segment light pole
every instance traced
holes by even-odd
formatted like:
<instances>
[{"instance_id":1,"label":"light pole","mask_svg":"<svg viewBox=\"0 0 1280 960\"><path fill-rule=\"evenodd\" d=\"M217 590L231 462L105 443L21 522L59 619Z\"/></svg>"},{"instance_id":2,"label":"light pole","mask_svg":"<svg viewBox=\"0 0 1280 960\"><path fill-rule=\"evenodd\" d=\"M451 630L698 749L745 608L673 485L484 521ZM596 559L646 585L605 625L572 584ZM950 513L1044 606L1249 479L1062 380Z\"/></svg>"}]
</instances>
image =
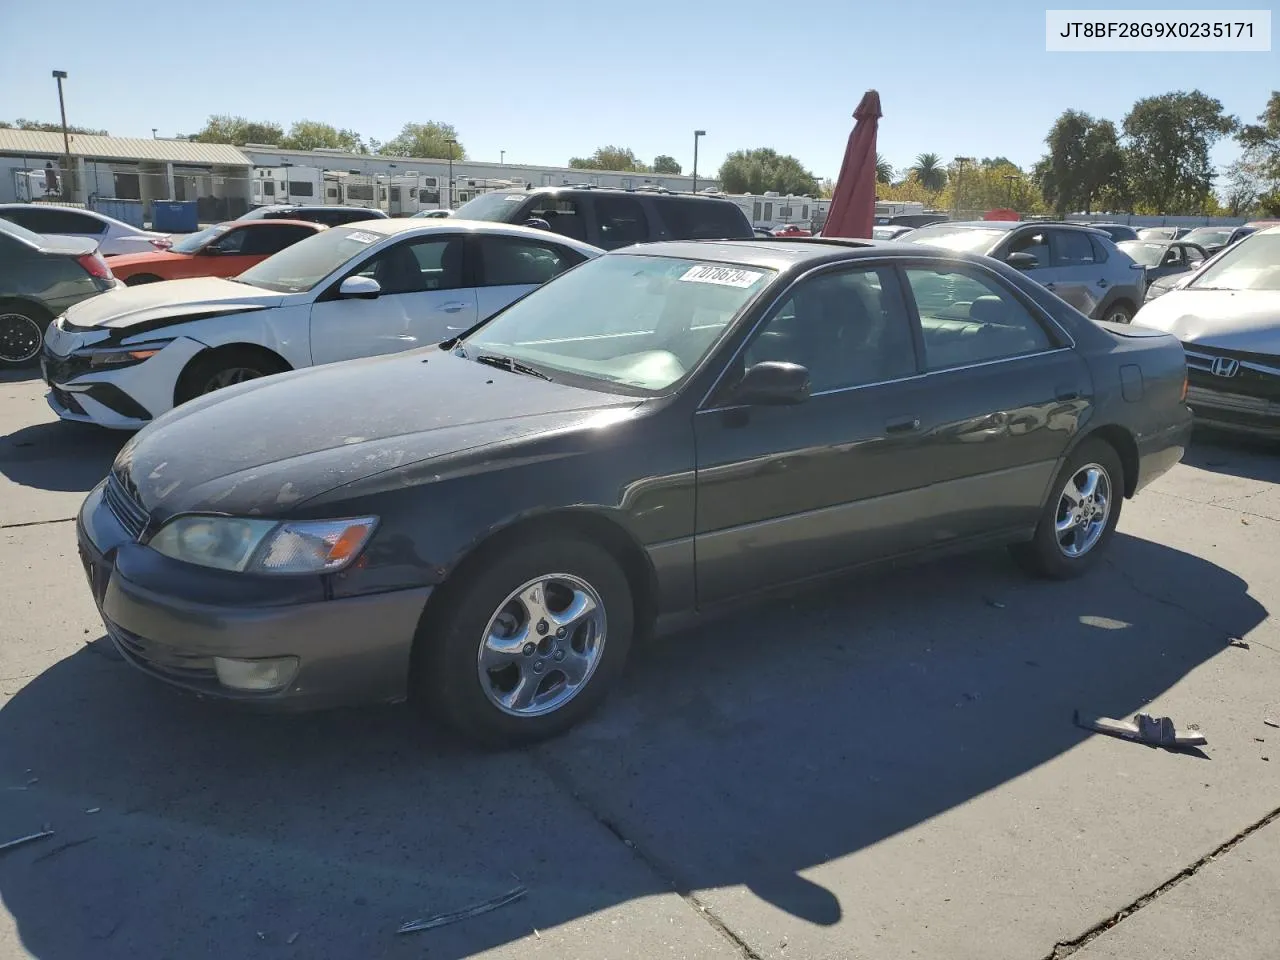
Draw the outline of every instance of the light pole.
<instances>
[{"instance_id":1,"label":"light pole","mask_svg":"<svg viewBox=\"0 0 1280 960\"><path fill-rule=\"evenodd\" d=\"M63 80L68 77L67 71L53 70L52 75L57 84L65 155L64 168L64 174L62 180L63 196L65 201L71 199L68 193L66 183L71 171L71 158L69 142L69 135L66 118L65 104L63 90Z\"/></svg>"},{"instance_id":2,"label":"light pole","mask_svg":"<svg viewBox=\"0 0 1280 960\"><path fill-rule=\"evenodd\" d=\"M973 162L974 158L970 157L957 156L953 159L957 166L956 185L953 199L954 211L958 214L960 207L962 177L965 164Z\"/></svg>"},{"instance_id":3,"label":"light pole","mask_svg":"<svg viewBox=\"0 0 1280 960\"><path fill-rule=\"evenodd\" d=\"M1007 190L1007 207L1012 208L1012 195L1013 185L1016 180L1021 178L1015 174L1008 174L1003 176L1003 178L1008 185Z\"/></svg>"},{"instance_id":4,"label":"light pole","mask_svg":"<svg viewBox=\"0 0 1280 960\"><path fill-rule=\"evenodd\" d=\"M697 193L697 166L699 138L705 136L706 130L694 130L694 149L692 175L692 192Z\"/></svg>"},{"instance_id":5,"label":"light pole","mask_svg":"<svg viewBox=\"0 0 1280 960\"><path fill-rule=\"evenodd\" d=\"M503 166L505 165L505 150L500 150L500 165Z\"/></svg>"},{"instance_id":6,"label":"light pole","mask_svg":"<svg viewBox=\"0 0 1280 960\"><path fill-rule=\"evenodd\" d=\"M445 142L449 145L449 169L448 178L449 182L448 203L448 209L453 210L454 192L454 186L453 163L454 148L456 144L456 139L449 139Z\"/></svg>"}]
</instances>

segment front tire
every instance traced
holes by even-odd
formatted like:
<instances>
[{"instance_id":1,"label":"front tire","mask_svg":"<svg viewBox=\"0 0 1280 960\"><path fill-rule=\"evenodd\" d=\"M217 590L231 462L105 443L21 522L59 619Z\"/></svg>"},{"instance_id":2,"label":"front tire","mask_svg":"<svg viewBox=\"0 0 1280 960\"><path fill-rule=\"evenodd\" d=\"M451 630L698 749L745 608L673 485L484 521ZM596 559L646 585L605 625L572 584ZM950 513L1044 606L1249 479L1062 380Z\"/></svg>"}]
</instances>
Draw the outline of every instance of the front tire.
<instances>
[{"instance_id":1,"label":"front tire","mask_svg":"<svg viewBox=\"0 0 1280 960\"><path fill-rule=\"evenodd\" d=\"M281 363L268 355L249 348L225 348L199 354L185 369L179 379L175 392L175 406L196 398L224 387L284 371Z\"/></svg>"},{"instance_id":2,"label":"front tire","mask_svg":"<svg viewBox=\"0 0 1280 960\"><path fill-rule=\"evenodd\" d=\"M52 319L48 312L35 305L19 301L0 301L0 368L19 368L33 365L38 360L43 344L44 331Z\"/></svg>"},{"instance_id":3,"label":"front tire","mask_svg":"<svg viewBox=\"0 0 1280 960\"><path fill-rule=\"evenodd\" d=\"M528 540L497 548L439 598L444 606L425 618L416 641L411 694L455 731L487 746L513 746L545 740L574 726L596 708L622 673L634 629L633 596L624 571L610 553L593 543L576 539Z\"/></svg>"},{"instance_id":4,"label":"front tire","mask_svg":"<svg viewBox=\"0 0 1280 960\"><path fill-rule=\"evenodd\" d=\"M1099 439L1087 439L1073 452L1056 478L1032 541L1013 547L1014 557L1034 575L1052 579L1070 579L1082 575L1097 563L1109 544L1119 519L1125 485L1120 458L1111 445Z\"/></svg>"}]
</instances>

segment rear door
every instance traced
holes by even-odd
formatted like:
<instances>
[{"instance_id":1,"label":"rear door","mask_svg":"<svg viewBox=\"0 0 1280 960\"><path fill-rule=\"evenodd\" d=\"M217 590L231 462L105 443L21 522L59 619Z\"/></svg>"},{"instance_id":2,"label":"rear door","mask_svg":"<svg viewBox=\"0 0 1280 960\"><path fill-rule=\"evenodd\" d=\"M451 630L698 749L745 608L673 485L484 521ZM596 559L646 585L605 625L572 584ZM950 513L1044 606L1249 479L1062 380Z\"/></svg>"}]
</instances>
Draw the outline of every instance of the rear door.
<instances>
[{"instance_id":1,"label":"rear door","mask_svg":"<svg viewBox=\"0 0 1280 960\"><path fill-rule=\"evenodd\" d=\"M472 239L477 271L476 283L477 321L485 319L520 297L586 259L581 254L553 241L479 234Z\"/></svg>"},{"instance_id":2,"label":"rear door","mask_svg":"<svg viewBox=\"0 0 1280 960\"><path fill-rule=\"evenodd\" d=\"M1072 348L1068 337L1046 314L993 273L976 264L919 263L903 270L910 305L917 317L928 386L928 432L922 437L919 453L932 481L930 510L937 517L936 542L985 537L995 538L1034 527L1058 462L1092 403L1093 385L1087 366Z\"/></svg>"},{"instance_id":3,"label":"rear door","mask_svg":"<svg viewBox=\"0 0 1280 960\"><path fill-rule=\"evenodd\" d=\"M442 341L477 323L477 296L472 277L474 272L465 235L433 233L427 236L401 240L376 252L327 288L312 306L310 326L313 362L318 364L413 349ZM370 277L378 282L382 291L376 299L344 299L338 292L342 278L355 275Z\"/></svg>"},{"instance_id":4,"label":"rear door","mask_svg":"<svg viewBox=\"0 0 1280 960\"><path fill-rule=\"evenodd\" d=\"M1105 274L1105 269L1087 233L1076 230L1050 228L1048 232L1052 255L1051 286L1044 284L1061 298L1087 316L1094 316L1103 300L1107 296L1110 283Z\"/></svg>"},{"instance_id":5,"label":"rear door","mask_svg":"<svg viewBox=\"0 0 1280 960\"><path fill-rule=\"evenodd\" d=\"M765 320L727 370L722 386L695 416L697 463L696 560L699 604L918 548L932 538L931 464L920 455L932 435L925 378L919 377L911 324L896 271L889 267L842 267L802 279ZM810 370L811 396L795 406L744 406L733 403L731 387L749 366L770 360L797 363Z\"/></svg>"}]
</instances>

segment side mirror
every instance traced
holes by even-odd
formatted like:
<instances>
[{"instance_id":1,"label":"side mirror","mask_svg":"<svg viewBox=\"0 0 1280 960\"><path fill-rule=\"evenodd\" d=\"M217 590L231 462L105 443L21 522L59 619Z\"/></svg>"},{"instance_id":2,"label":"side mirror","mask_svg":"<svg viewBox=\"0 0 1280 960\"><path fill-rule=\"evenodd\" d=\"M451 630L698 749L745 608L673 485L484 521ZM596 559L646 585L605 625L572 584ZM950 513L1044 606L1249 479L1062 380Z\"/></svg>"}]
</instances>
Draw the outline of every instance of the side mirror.
<instances>
[{"instance_id":1,"label":"side mirror","mask_svg":"<svg viewBox=\"0 0 1280 960\"><path fill-rule=\"evenodd\" d=\"M1005 262L1014 269L1023 270L1032 269L1038 266L1038 259L1033 255L1023 252L1015 252L1008 254L1005 258Z\"/></svg>"},{"instance_id":2,"label":"side mirror","mask_svg":"<svg viewBox=\"0 0 1280 960\"><path fill-rule=\"evenodd\" d=\"M748 368L732 395L731 400L735 403L755 405L793 405L806 401L810 394L810 377L808 369L795 363L776 361L763 361Z\"/></svg>"},{"instance_id":3,"label":"side mirror","mask_svg":"<svg viewBox=\"0 0 1280 960\"><path fill-rule=\"evenodd\" d=\"M345 299L375 299L379 296L381 291L380 284L375 280L369 277L359 276L350 276L343 280L339 288L339 296Z\"/></svg>"},{"instance_id":4,"label":"side mirror","mask_svg":"<svg viewBox=\"0 0 1280 960\"><path fill-rule=\"evenodd\" d=\"M216 245L210 244L200 250L200 255L209 256L218 256L223 255L223 251L218 247Z\"/></svg>"},{"instance_id":5,"label":"side mirror","mask_svg":"<svg viewBox=\"0 0 1280 960\"><path fill-rule=\"evenodd\" d=\"M530 218L525 221L524 225L531 228L547 231L551 230L550 223L544 219L538 218Z\"/></svg>"}]
</instances>

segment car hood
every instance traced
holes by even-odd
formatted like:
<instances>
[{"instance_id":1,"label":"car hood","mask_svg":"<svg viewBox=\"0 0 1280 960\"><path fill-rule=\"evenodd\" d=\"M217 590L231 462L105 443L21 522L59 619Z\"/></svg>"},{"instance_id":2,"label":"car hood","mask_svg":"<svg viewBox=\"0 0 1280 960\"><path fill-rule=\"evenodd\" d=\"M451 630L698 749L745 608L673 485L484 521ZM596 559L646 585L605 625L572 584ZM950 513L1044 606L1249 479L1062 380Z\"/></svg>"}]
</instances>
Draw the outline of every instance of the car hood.
<instances>
[{"instance_id":1,"label":"car hood","mask_svg":"<svg viewBox=\"0 0 1280 960\"><path fill-rule=\"evenodd\" d=\"M635 398L577 388L485 366L435 348L309 368L227 388L176 408L136 434L121 451L112 470L158 520L189 511L277 517L334 488L417 462L500 445L589 422L602 414L621 419L641 402Z\"/></svg>"},{"instance_id":2,"label":"car hood","mask_svg":"<svg viewBox=\"0 0 1280 960\"><path fill-rule=\"evenodd\" d=\"M1133 323L1171 333L1184 343L1248 352L1280 355L1280 291L1225 291L1192 289L1175 289L1143 306Z\"/></svg>"},{"instance_id":3,"label":"car hood","mask_svg":"<svg viewBox=\"0 0 1280 960\"><path fill-rule=\"evenodd\" d=\"M154 251L133 253L114 256L109 260L109 265L114 272L124 268L129 268L153 265L166 262L176 262L189 260L192 255L165 251Z\"/></svg>"},{"instance_id":4,"label":"car hood","mask_svg":"<svg viewBox=\"0 0 1280 960\"><path fill-rule=\"evenodd\" d=\"M195 278L119 288L81 302L69 308L65 316L65 329L115 329L135 327L154 320L169 319L183 315L204 316L277 306L285 298L280 294L220 278Z\"/></svg>"}]
</instances>

